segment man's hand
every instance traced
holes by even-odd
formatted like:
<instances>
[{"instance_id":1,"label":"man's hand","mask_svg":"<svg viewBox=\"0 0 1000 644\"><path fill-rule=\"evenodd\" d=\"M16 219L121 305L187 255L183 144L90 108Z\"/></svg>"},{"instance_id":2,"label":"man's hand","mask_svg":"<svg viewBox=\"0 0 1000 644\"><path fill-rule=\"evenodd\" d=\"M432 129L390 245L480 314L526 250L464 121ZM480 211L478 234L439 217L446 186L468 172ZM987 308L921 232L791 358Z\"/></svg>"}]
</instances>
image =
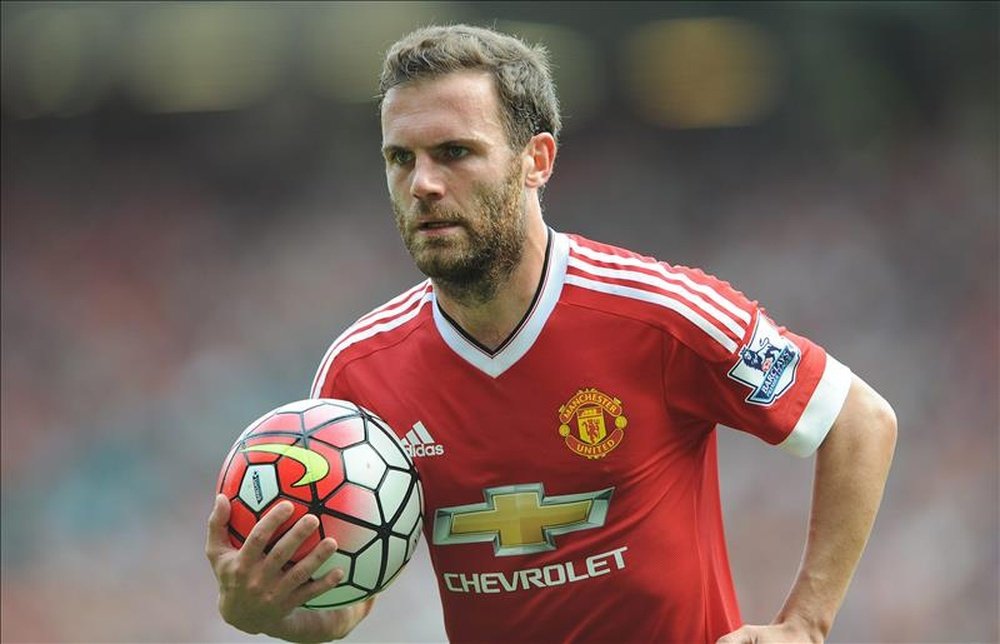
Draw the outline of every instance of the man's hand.
<instances>
[{"instance_id":1,"label":"man's hand","mask_svg":"<svg viewBox=\"0 0 1000 644\"><path fill-rule=\"evenodd\" d=\"M821 644L824 640L822 633L817 630L812 629L792 623L779 624L763 626L745 625L733 632L728 634L717 640L717 644L767 644L774 643Z\"/></svg>"},{"instance_id":2,"label":"man's hand","mask_svg":"<svg viewBox=\"0 0 1000 644\"><path fill-rule=\"evenodd\" d=\"M233 548L226 530L230 514L230 504L224 495L218 495L208 522L206 553L219 584L219 612L227 623L249 634L263 633L273 637L297 641L324 641L345 637L371 610L374 598L341 609L316 611L298 608L305 602L333 588L342 581L343 571L335 568L317 580L311 579L314 572L337 550L335 539L325 538L297 563L289 566L289 560L299 547L319 526L318 517L306 514L265 553L265 548L278 528L291 517L293 508L290 502L280 502L256 524L240 549Z\"/></svg>"}]
</instances>

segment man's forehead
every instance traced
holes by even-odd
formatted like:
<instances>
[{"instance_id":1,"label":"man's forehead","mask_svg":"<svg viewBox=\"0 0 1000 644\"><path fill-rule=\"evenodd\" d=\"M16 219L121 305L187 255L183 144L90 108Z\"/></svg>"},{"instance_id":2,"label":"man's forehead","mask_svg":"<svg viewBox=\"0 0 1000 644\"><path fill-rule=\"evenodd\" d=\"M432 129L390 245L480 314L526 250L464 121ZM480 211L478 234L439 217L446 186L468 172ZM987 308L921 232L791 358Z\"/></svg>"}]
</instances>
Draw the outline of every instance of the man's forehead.
<instances>
[{"instance_id":1,"label":"man's forehead","mask_svg":"<svg viewBox=\"0 0 1000 644\"><path fill-rule=\"evenodd\" d=\"M484 70L468 69L406 81L387 90L383 104L383 111L388 104L399 101L401 97L405 97L416 94L428 94L432 95L477 98L491 98L496 99L498 95L492 74Z\"/></svg>"},{"instance_id":2,"label":"man's forehead","mask_svg":"<svg viewBox=\"0 0 1000 644\"><path fill-rule=\"evenodd\" d=\"M411 81L391 89L387 92L382 105L381 121L384 139L387 144L393 144L392 138L434 134L447 137L494 134L502 132L503 127L499 114L499 98L492 78L487 72L463 71L436 78Z\"/></svg>"}]
</instances>

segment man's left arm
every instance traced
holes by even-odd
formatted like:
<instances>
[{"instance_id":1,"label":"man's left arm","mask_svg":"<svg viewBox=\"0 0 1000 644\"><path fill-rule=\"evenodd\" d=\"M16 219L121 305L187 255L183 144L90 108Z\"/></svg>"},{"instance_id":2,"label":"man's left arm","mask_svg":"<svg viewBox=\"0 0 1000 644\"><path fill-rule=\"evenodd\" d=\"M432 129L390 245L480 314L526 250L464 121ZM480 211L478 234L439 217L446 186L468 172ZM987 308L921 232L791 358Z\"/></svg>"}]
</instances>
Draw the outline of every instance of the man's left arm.
<instances>
[{"instance_id":1,"label":"man's left arm","mask_svg":"<svg viewBox=\"0 0 1000 644\"><path fill-rule=\"evenodd\" d=\"M896 418L891 406L865 382L853 375L852 384L841 411L817 452L809 529L803 559L796 579L782 608L771 625L763 626L746 625L720 639L719 644L758 644L766 642L822 642L830 629L866 544L879 507L896 443Z\"/></svg>"}]
</instances>

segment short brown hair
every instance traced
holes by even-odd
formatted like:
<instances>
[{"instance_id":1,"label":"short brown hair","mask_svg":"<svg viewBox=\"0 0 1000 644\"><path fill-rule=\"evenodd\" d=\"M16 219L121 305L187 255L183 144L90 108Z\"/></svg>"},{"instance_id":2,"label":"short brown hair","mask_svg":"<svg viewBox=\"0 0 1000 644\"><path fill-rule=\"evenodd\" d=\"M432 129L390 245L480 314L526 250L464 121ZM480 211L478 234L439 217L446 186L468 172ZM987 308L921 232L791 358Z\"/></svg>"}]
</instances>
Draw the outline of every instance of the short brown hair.
<instances>
[{"instance_id":1,"label":"short brown hair","mask_svg":"<svg viewBox=\"0 0 1000 644\"><path fill-rule=\"evenodd\" d=\"M389 90L410 81L438 77L458 71L479 70L489 72L495 80L501 106L501 114L510 144L515 150L523 147L536 133L547 132L558 138L561 122L555 87L550 74L547 51L542 45L529 46L516 37L489 29L462 24L424 27L402 37L387 51L379 84L379 106Z\"/></svg>"}]
</instances>

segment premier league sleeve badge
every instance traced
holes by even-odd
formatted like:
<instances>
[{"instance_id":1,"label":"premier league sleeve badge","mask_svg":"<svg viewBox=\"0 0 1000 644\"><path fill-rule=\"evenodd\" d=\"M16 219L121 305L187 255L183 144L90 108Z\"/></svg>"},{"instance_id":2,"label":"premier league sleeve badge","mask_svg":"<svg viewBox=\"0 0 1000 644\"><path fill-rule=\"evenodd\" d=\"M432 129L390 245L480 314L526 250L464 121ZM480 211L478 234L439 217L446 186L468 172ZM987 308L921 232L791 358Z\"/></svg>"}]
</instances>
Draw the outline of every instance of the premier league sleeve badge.
<instances>
[{"instance_id":1,"label":"premier league sleeve badge","mask_svg":"<svg viewBox=\"0 0 1000 644\"><path fill-rule=\"evenodd\" d=\"M758 316L756 326L749 342L740 349L738 360L727 374L730 378L750 388L752 392L746 397L746 402L757 405L768 406L783 395L795 381L796 370L801 357L801 350L789 339L781 335L773 324L762 314Z\"/></svg>"}]
</instances>

